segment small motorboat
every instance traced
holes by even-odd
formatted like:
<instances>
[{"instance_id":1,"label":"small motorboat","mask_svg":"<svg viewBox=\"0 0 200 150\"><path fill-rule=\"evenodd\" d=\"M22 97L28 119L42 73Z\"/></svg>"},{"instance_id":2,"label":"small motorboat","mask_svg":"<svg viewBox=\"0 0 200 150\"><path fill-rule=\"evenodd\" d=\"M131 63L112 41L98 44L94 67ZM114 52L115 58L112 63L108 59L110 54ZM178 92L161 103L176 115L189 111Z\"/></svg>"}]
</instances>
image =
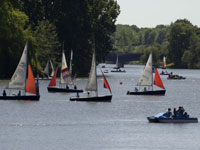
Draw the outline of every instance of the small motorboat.
<instances>
[{"instance_id":1,"label":"small motorboat","mask_svg":"<svg viewBox=\"0 0 200 150\"><path fill-rule=\"evenodd\" d=\"M109 71L108 70L104 70L104 73L108 73Z\"/></svg>"},{"instance_id":2,"label":"small motorboat","mask_svg":"<svg viewBox=\"0 0 200 150\"><path fill-rule=\"evenodd\" d=\"M153 116L147 117L148 121L151 123L198 123L198 118L190 118L192 117L181 115L183 116L170 116L170 117L165 114L167 113L160 113L158 114Z\"/></svg>"},{"instance_id":3,"label":"small motorboat","mask_svg":"<svg viewBox=\"0 0 200 150\"><path fill-rule=\"evenodd\" d=\"M176 75L170 74L169 74L167 79L173 79L177 80L186 79L186 77L181 76L174 74Z\"/></svg>"},{"instance_id":4,"label":"small motorboat","mask_svg":"<svg viewBox=\"0 0 200 150\"><path fill-rule=\"evenodd\" d=\"M162 75L169 75L171 74L166 71L165 72L163 71L159 74Z\"/></svg>"}]
</instances>

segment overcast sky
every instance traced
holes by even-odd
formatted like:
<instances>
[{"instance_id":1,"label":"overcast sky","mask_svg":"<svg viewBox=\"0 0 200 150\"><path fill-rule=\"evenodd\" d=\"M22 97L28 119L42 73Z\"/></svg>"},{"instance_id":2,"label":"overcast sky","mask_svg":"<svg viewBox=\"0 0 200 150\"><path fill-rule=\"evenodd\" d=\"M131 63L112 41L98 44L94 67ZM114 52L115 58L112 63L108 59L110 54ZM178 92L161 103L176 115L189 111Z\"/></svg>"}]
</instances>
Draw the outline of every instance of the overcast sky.
<instances>
[{"instance_id":1,"label":"overcast sky","mask_svg":"<svg viewBox=\"0 0 200 150\"><path fill-rule=\"evenodd\" d=\"M200 0L116 0L120 6L121 13L120 14L117 19L117 24L124 24L135 25L139 27L154 27L159 24L170 25L171 22L175 22L178 19L183 19L185 18L189 20L193 25L198 25L196 26L200 27Z\"/></svg>"}]
</instances>

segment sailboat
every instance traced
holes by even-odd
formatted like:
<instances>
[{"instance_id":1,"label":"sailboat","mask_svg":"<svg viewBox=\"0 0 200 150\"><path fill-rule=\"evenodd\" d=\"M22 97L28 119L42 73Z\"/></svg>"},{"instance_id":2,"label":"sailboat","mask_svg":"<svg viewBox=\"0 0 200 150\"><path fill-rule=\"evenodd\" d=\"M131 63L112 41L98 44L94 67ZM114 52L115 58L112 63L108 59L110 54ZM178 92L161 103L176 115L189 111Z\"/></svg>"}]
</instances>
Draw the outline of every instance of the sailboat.
<instances>
[{"instance_id":1,"label":"sailboat","mask_svg":"<svg viewBox=\"0 0 200 150\"><path fill-rule=\"evenodd\" d=\"M140 78L138 84L137 82L137 86L141 87L145 87L144 88L141 92L136 86L135 91L131 92L129 91L128 90L127 95L165 95L165 93L166 91L159 74L156 67L155 69L154 67L155 73L154 82L153 80L152 57L152 51L149 56L148 60L141 77ZM153 84L159 87L160 88L162 88L162 90L153 90ZM147 86L148 88L148 89L146 88Z\"/></svg>"},{"instance_id":2,"label":"sailboat","mask_svg":"<svg viewBox=\"0 0 200 150\"><path fill-rule=\"evenodd\" d=\"M85 90L86 90L88 94L87 97L79 97L78 93L77 92L77 97L72 97L71 96L70 101L78 101L85 102L83 101L90 102L111 102L112 96L111 90L109 85L107 81L105 76L104 75L102 71L102 74L104 78L104 87L110 90L111 95L107 95L99 96L98 94L97 75L96 66L95 45L93 45L93 51L94 51L93 53L91 67L89 75L89 77L86 88ZM90 92L94 92L97 94L94 96L90 95Z\"/></svg>"},{"instance_id":3,"label":"sailboat","mask_svg":"<svg viewBox=\"0 0 200 150\"><path fill-rule=\"evenodd\" d=\"M167 57L163 56L162 69L166 69L166 58Z\"/></svg>"},{"instance_id":4,"label":"sailboat","mask_svg":"<svg viewBox=\"0 0 200 150\"><path fill-rule=\"evenodd\" d=\"M30 64L28 66L28 41L27 41L22 55L19 63L11 79L8 84L8 86L5 90L4 88L3 96L0 96L0 99L3 100L29 100L38 101L40 97L39 92L39 87L37 87L36 86L35 80L32 72ZM17 91L16 90L20 92L17 94L7 95L6 90L12 91L11 90ZM22 96L21 91L24 91L24 93ZM28 70L28 79L27 76L27 68ZM38 86L38 82L37 81L37 86ZM26 79L27 77L27 81Z\"/></svg>"},{"instance_id":5,"label":"sailboat","mask_svg":"<svg viewBox=\"0 0 200 150\"><path fill-rule=\"evenodd\" d=\"M52 76L53 76L55 71L54 72L54 68L51 60L49 60L46 65L45 69L44 69L43 73L46 74L47 78L42 78L45 79L50 80ZM51 73L50 75L49 67L49 63L51 67Z\"/></svg>"},{"instance_id":6,"label":"sailboat","mask_svg":"<svg viewBox=\"0 0 200 150\"><path fill-rule=\"evenodd\" d=\"M166 57L164 55L162 64L161 68L163 69L166 69ZM165 71L161 70L163 71L159 74L162 75L170 75L170 72L169 74L167 70Z\"/></svg>"},{"instance_id":7,"label":"sailboat","mask_svg":"<svg viewBox=\"0 0 200 150\"><path fill-rule=\"evenodd\" d=\"M67 65L65 56L64 51L63 49L62 54L62 64L61 68L60 83L60 87L57 87L56 84L56 77L58 69L58 67L57 67L55 72L47 88L48 92L83 92L83 90L79 89L77 89L76 84L73 89L70 89L68 85L73 85L73 80L72 80L70 72L72 72L72 70L69 70ZM72 66L71 64L70 66ZM63 87L64 86L66 87Z\"/></svg>"},{"instance_id":8,"label":"sailboat","mask_svg":"<svg viewBox=\"0 0 200 150\"><path fill-rule=\"evenodd\" d=\"M115 69L110 71L113 72L126 72L124 68L124 70L121 70L121 65L120 65L118 56L117 54L116 63L116 67L112 68Z\"/></svg>"}]
</instances>

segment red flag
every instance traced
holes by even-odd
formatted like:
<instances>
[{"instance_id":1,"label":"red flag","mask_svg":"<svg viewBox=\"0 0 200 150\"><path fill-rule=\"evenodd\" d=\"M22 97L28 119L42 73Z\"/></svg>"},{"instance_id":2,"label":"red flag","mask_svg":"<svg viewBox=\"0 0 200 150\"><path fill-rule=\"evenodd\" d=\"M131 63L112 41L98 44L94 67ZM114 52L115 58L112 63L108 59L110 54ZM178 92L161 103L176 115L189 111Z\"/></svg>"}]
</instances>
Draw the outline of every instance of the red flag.
<instances>
[{"instance_id":1,"label":"red flag","mask_svg":"<svg viewBox=\"0 0 200 150\"><path fill-rule=\"evenodd\" d=\"M107 79L106 81L106 77L105 77L103 72L101 70L104 80L104 88L108 89L112 95L111 89L109 85Z\"/></svg>"}]
</instances>

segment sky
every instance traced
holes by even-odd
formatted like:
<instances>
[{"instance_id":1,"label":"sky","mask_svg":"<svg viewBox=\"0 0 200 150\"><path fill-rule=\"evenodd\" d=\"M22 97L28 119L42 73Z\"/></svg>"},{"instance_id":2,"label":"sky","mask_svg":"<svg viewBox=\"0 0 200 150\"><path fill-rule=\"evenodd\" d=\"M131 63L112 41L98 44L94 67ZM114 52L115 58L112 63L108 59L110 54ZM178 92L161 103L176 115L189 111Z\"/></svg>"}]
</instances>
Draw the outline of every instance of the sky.
<instances>
[{"instance_id":1,"label":"sky","mask_svg":"<svg viewBox=\"0 0 200 150\"><path fill-rule=\"evenodd\" d=\"M196 26L200 27L200 0L116 0L120 7L121 12L117 19L116 25L117 24L122 24L135 25L141 28L142 27L156 27L156 26L161 24L165 25L169 25L173 22L174 22L178 19L187 19L194 25L198 25Z\"/></svg>"}]
</instances>

